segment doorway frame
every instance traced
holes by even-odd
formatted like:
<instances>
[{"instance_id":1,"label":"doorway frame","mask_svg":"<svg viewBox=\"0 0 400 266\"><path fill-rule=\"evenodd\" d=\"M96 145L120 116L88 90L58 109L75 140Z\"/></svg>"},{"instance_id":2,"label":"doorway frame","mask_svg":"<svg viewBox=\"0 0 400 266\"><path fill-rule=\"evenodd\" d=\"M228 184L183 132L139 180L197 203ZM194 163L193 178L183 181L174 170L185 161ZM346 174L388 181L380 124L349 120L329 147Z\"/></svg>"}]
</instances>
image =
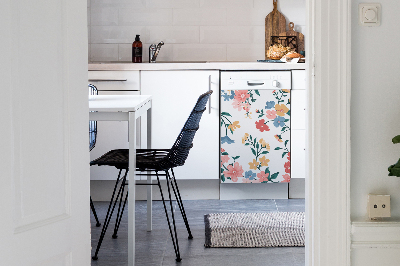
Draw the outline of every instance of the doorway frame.
<instances>
[{"instance_id":1,"label":"doorway frame","mask_svg":"<svg viewBox=\"0 0 400 266\"><path fill-rule=\"evenodd\" d=\"M350 207L350 168L351 164L350 141L350 107L351 85L351 0L306 0L307 26L306 58L308 58L307 65L308 102L307 123L307 157L306 200L306 265L313 266L327 266L350 265L350 236L351 230Z\"/></svg>"}]
</instances>

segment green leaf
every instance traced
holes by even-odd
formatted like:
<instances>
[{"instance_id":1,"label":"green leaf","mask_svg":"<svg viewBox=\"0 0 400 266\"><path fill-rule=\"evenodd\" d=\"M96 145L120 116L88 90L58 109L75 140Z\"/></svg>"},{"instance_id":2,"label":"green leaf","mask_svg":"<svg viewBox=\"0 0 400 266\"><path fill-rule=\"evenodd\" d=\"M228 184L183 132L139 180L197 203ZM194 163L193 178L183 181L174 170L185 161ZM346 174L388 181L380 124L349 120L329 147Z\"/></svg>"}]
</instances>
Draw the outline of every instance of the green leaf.
<instances>
[{"instance_id":1,"label":"green leaf","mask_svg":"<svg viewBox=\"0 0 400 266\"><path fill-rule=\"evenodd\" d=\"M251 149L253 154L256 156L256 153L254 149L252 147Z\"/></svg>"},{"instance_id":2,"label":"green leaf","mask_svg":"<svg viewBox=\"0 0 400 266\"><path fill-rule=\"evenodd\" d=\"M281 147L277 147L273 150L281 150L282 148Z\"/></svg>"},{"instance_id":3,"label":"green leaf","mask_svg":"<svg viewBox=\"0 0 400 266\"><path fill-rule=\"evenodd\" d=\"M259 96L260 96L260 94L258 90L254 90L255 93Z\"/></svg>"},{"instance_id":4,"label":"green leaf","mask_svg":"<svg viewBox=\"0 0 400 266\"><path fill-rule=\"evenodd\" d=\"M221 116L227 116L231 117L231 115L229 113L225 112L221 112Z\"/></svg>"},{"instance_id":5,"label":"green leaf","mask_svg":"<svg viewBox=\"0 0 400 266\"><path fill-rule=\"evenodd\" d=\"M288 122L289 120L290 119L285 119L284 123L285 122Z\"/></svg>"},{"instance_id":6,"label":"green leaf","mask_svg":"<svg viewBox=\"0 0 400 266\"><path fill-rule=\"evenodd\" d=\"M265 115L261 113L258 117L259 118L260 118Z\"/></svg>"},{"instance_id":7,"label":"green leaf","mask_svg":"<svg viewBox=\"0 0 400 266\"><path fill-rule=\"evenodd\" d=\"M226 152L222 152L221 155L230 155Z\"/></svg>"},{"instance_id":8,"label":"green leaf","mask_svg":"<svg viewBox=\"0 0 400 266\"><path fill-rule=\"evenodd\" d=\"M400 135L395 136L392 140L393 144L395 144L400 143Z\"/></svg>"},{"instance_id":9,"label":"green leaf","mask_svg":"<svg viewBox=\"0 0 400 266\"><path fill-rule=\"evenodd\" d=\"M282 155L282 158L284 158L284 157L287 153L288 152L284 152Z\"/></svg>"},{"instance_id":10,"label":"green leaf","mask_svg":"<svg viewBox=\"0 0 400 266\"><path fill-rule=\"evenodd\" d=\"M270 179L273 180L271 179L276 179L279 174L279 172L272 174Z\"/></svg>"},{"instance_id":11,"label":"green leaf","mask_svg":"<svg viewBox=\"0 0 400 266\"><path fill-rule=\"evenodd\" d=\"M231 158L233 158L235 160L237 159L240 158L240 156L236 156Z\"/></svg>"},{"instance_id":12,"label":"green leaf","mask_svg":"<svg viewBox=\"0 0 400 266\"><path fill-rule=\"evenodd\" d=\"M286 147L288 142L290 141L288 140L286 140L285 143L285 147Z\"/></svg>"},{"instance_id":13,"label":"green leaf","mask_svg":"<svg viewBox=\"0 0 400 266\"><path fill-rule=\"evenodd\" d=\"M268 151L264 151L260 154L268 154L269 152Z\"/></svg>"},{"instance_id":14,"label":"green leaf","mask_svg":"<svg viewBox=\"0 0 400 266\"><path fill-rule=\"evenodd\" d=\"M250 145L250 143L245 143L245 147L246 146Z\"/></svg>"},{"instance_id":15,"label":"green leaf","mask_svg":"<svg viewBox=\"0 0 400 266\"><path fill-rule=\"evenodd\" d=\"M256 149L259 149L259 143L256 144Z\"/></svg>"},{"instance_id":16,"label":"green leaf","mask_svg":"<svg viewBox=\"0 0 400 266\"><path fill-rule=\"evenodd\" d=\"M224 182L225 182L225 176L223 175L221 175L221 181Z\"/></svg>"},{"instance_id":17,"label":"green leaf","mask_svg":"<svg viewBox=\"0 0 400 266\"><path fill-rule=\"evenodd\" d=\"M286 113L289 117L291 114L291 110L290 110ZM288 102L288 104L289 104L289 103Z\"/></svg>"},{"instance_id":18,"label":"green leaf","mask_svg":"<svg viewBox=\"0 0 400 266\"><path fill-rule=\"evenodd\" d=\"M257 100L255 99L251 99L251 102L255 102Z\"/></svg>"},{"instance_id":19,"label":"green leaf","mask_svg":"<svg viewBox=\"0 0 400 266\"><path fill-rule=\"evenodd\" d=\"M267 167L264 172L266 173L264 174L270 174L270 172L269 167Z\"/></svg>"}]
</instances>

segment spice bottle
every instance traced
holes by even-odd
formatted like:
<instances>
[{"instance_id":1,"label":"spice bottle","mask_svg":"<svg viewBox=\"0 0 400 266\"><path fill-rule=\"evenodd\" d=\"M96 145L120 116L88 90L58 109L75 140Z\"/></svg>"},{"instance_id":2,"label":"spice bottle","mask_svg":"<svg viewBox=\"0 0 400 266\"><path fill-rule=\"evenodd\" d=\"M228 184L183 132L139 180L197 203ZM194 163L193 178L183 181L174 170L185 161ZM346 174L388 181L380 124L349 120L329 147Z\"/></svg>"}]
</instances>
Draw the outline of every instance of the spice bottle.
<instances>
[{"instance_id":1,"label":"spice bottle","mask_svg":"<svg viewBox=\"0 0 400 266\"><path fill-rule=\"evenodd\" d=\"M142 43L140 40L140 35L136 35L135 41L132 44L132 62L135 63L142 63Z\"/></svg>"}]
</instances>

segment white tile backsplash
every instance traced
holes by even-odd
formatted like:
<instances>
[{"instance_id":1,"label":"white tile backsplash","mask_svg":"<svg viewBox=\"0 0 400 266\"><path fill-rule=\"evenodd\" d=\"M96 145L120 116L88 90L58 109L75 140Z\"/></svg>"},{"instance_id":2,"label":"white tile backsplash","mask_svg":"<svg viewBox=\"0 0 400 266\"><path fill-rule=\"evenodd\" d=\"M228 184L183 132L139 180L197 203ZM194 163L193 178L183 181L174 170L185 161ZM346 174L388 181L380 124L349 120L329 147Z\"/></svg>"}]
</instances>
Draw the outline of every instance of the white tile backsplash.
<instances>
[{"instance_id":1,"label":"white tile backsplash","mask_svg":"<svg viewBox=\"0 0 400 266\"><path fill-rule=\"evenodd\" d=\"M91 43L95 43L99 44L104 43L104 44L115 43L132 43L134 40L136 35L138 34L142 36L146 36L146 28L138 26L91 26Z\"/></svg>"},{"instance_id":2,"label":"white tile backsplash","mask_svg":"<svg viewBox=\"0 0 400 266\"><path fill-rule=\"evenodd\" d=\"M118 61L118 44L91 44L91 61L94 62L103 62L114 61Z\"/></svg>"},{"instance_id":3,"label":"white tile backsplash","mask_svg":"<svg viewBox=\"0 0 400 266\"><path fill-rule=\"evenodd\" d=\"M199 26L148 26L147 29L147 38L144 40L149 43L157 43L163 41L170 44L175 43L199 43Z\"/></svg>"},{"instance_id":4,"label":"white tile backsplash","mask_svg":"<svg viewBox=\"0 0 400 266\"><path fill-rule=\"evenodd\" d=\"M253 28L250 26L239 26L235 27L221 26L200 26L200 43L214 43L218 44L235 43L239 44L243 43L243 44L253 42L251 37Z\"/></svg>"},{"instance_id":5,"label":"white tile backsplash","mask_svg":"<svg viewBox=\"0 0 400 266\"><path fill-rule=\"evenodd\" d=\"M226 44L174 44L173 47L173 60L176 61L227 61L226 52Z\"/></svg>"},{"instance_id":6,"label":"white tile backsplash","mask_svg":"<svg viewBox=\"0 0 400 266\"><path fill-rule=\"evenodd\" d=\"M199 1L201 0L146 0L146 7L151 8L198 8L199 6Z\"/></svg>"},{"instance_id":7,"label":"white tile backsplash","mask_svg":"<svg viewBox=\"0 0 400 266\"><path fill-rule=\"evenodd\" d=\"M218 8L196 8L198 9L190 8L184 8L180 9L173 9L173 25L178 25L182 26L187 25L226 25L226 9Z\"/></svg>"},{"instance_id":8,"label":"white tile backsplash","mask_svg":"<svg viewBox=\"0 0 400 266\"><path fill-rule=\"evenodd\" d=\"M93 8L95 7L91 8L91 25L94 26L117 26L118 24L118 8L102 7L104 8Z\"/></svg>"},{"instance_id":9,"label":"white tile backsplash","mask_svg":"<svg viewBox=\"0 0 400 266\"><path fill-rule=\"evenodd\" d=\"M240 9L227 9L227 25L230 26L240 26L238 25L245 26L251 25L254 26L265 26L265 18L268 14L270 12L266 12L266 10L251 8L244 8Z\"/></svg>"},{"instance_id":10,"label":"white tile backsplash","mask_svg":"<svg viewBox=\"0 0 400 266\"><path fill-rule=\"evenodd\" d=\"M93 62L110 61L131 61L131 46L136 34L140 34L143 45L143 62L148 62L148 46L152 43L165 42L158 57L157 61L252 61L264 58L265 20L266 15L273 10L272 1L266 0L88 0L88 17L89 61ZM278 10L287 18L287 24L291 21L295 23L295 30L305 33L305 0L283 0L278 2Z\"/></svg>"},{"instance_id":11,"label":"white tile backsplash","mask_svg":"<svg viewBox=\"0 0 400 266\"><path fill-rule=\"evenodd\" d=\"M259 59L265 59L265 47L264 43L260 44L251 44L247 45L233 44L228 44L227 47L227 61L255 61Z\"/></svg>"},{"instance_id":12,"label":"white tile backsplash","mask_svg":"<svg viewBox=\"0 0 400 266\"><path fill-rule=\"evenodd\" d=\"M119 25L124 26L128 25L135 26L159 26L172 25L172 13L173 9L164 9L148 8L144 9L130 8L120 8L119 11Z\"/></svg>"}]
</instances>

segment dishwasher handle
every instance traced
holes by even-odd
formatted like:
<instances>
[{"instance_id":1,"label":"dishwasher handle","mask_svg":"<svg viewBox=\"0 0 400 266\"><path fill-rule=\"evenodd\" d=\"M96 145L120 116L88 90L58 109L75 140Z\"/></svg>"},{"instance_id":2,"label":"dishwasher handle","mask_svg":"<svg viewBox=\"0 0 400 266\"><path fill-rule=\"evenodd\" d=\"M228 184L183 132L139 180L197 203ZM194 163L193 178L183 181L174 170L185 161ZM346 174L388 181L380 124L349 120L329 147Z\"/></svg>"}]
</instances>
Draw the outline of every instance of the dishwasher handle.
<instances>
[{"instance_id":1,"label":"dishwasher handle","mask_svg":"<svg viewBox=\"0 0 400 266\"><path fill-rule=\"evenodd\" d=\"M253 82L247 81L247 85L250 86L260 86L264 85L264 82Z\"/></svg>"}]
</instances>

